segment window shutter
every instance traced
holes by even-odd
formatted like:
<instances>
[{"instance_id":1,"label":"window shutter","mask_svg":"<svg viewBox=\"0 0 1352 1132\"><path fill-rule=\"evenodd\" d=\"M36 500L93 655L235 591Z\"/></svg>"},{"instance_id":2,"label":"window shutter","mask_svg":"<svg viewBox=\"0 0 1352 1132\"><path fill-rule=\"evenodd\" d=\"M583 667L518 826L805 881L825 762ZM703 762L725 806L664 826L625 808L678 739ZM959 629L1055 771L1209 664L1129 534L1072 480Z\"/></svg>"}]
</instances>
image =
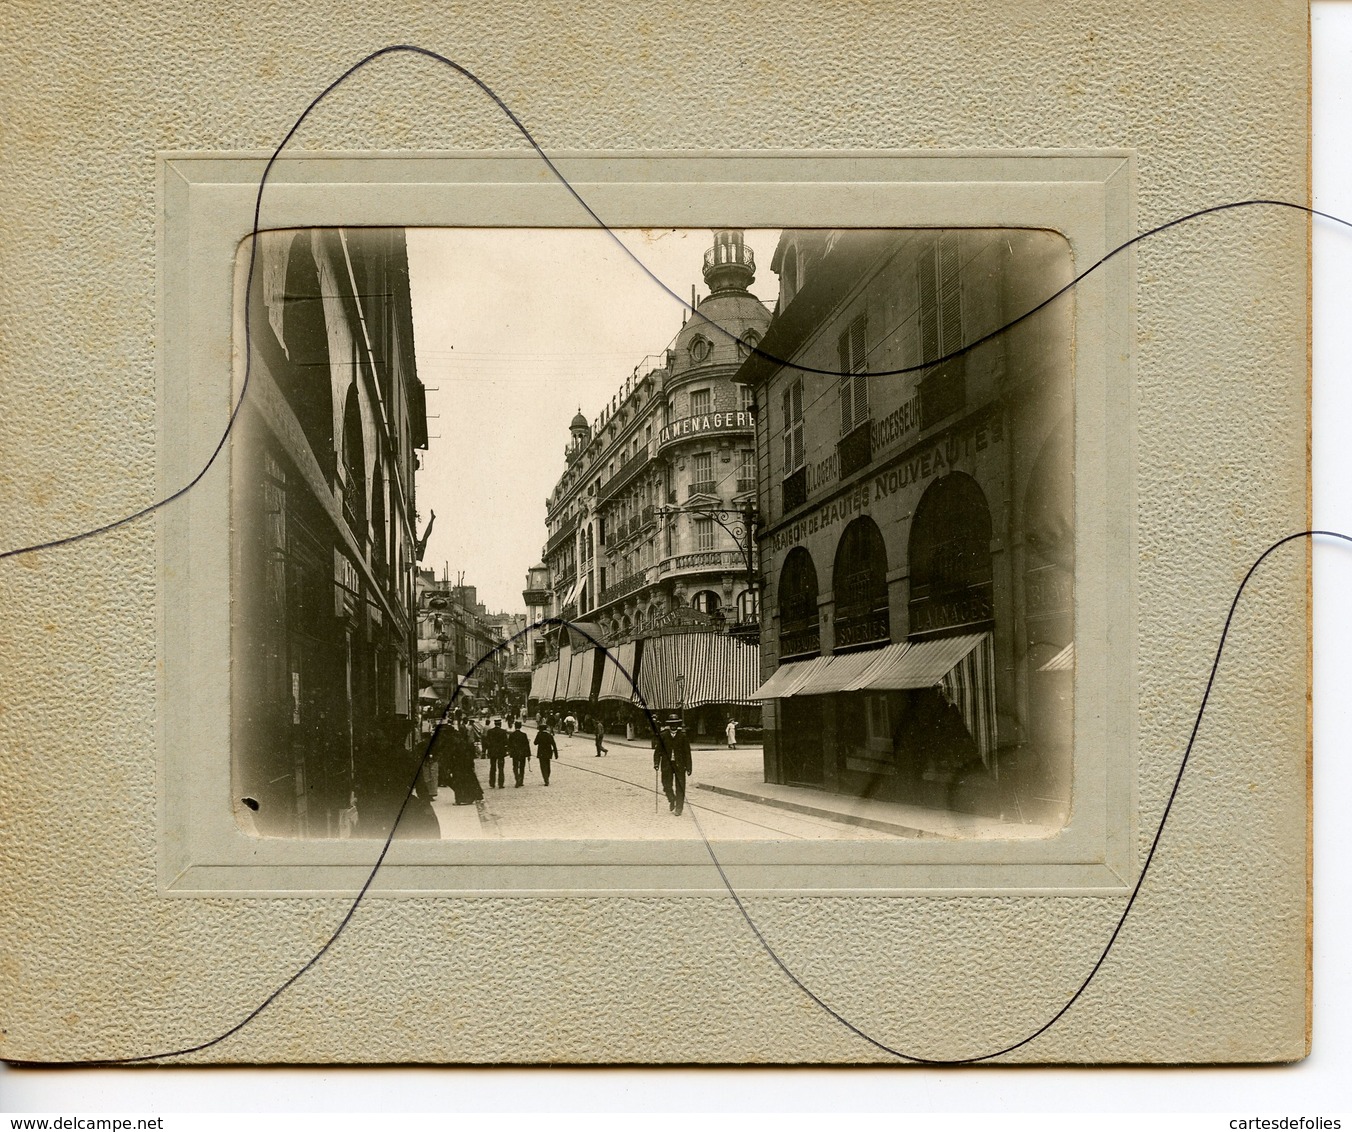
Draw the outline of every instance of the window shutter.
<instances>
[{"instance_id":1,"label":"window shutter","mask_svg":"<svg viewBox=\"0 0 1352 1132\"><path fill-rule=\"evenodd\" d=\"M931 254L921 257L918 265L917 276L919 307L919 325L920 363L930 363L941 354L939 336L936 277L938 249L936 245Z\"/></svg>"},{"instance_id":2,"label":"window shutter","mask_svg":"<svg viewBox=\"0 0 1352 1132\"><path fill-rule=\"evenodd\" d=\"M941 349L945 354L959 350L962 345L960 290L959 283L959 247L957 237L943 236L939 245L939 302Z\"/></svg>"}]
</instances>

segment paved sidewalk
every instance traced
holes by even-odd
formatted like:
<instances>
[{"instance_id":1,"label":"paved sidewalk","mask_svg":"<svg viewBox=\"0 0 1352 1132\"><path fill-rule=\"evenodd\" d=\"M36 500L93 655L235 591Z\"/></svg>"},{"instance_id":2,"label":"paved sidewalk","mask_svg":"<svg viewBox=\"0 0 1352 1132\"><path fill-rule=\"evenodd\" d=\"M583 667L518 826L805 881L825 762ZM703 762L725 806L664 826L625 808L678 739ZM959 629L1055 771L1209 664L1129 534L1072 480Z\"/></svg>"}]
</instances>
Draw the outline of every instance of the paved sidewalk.
<instances>
[{"instance_id":1,"label":"paved sidewalk","mask_svg":"<svg viewBox=\"0 0 1352 1132\"><path fill-rule=\"evenodd\" d=\"M783 785L764 782L761 745L739 745L736 751L708 740L704 745L691 744L695 771L689 787L771 808L821 818L851 827L874 830L899 837L950 839L1035 839L1053 835L1054 829L888 801L838 794L812 787ZM621 747L650 749L649 741L629 740L608 736L605 743Z\"/></svg>"},{"instance_id":2,"label":"paved sidewalk","mask_svg":"<svg viewBox=\"0 0 1352 1132\"><path fill-rule=\"evenodd\" d=\"M438 795L431 803L441 830L441 839L475 839L485 837L480 814L482 802L474 805L456 806L454 800L454 792L449 786L439 788Z\"/></svg>"}]
</instances>

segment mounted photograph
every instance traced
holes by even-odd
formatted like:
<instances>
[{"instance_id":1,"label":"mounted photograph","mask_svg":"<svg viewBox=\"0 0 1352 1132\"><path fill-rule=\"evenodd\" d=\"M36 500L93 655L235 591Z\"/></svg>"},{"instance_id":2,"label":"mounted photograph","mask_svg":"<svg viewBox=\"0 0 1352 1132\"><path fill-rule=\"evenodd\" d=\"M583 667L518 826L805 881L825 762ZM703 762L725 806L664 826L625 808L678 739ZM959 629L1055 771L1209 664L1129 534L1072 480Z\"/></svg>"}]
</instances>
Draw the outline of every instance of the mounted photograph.
<instances>
[{"instance_id":1,"label":"mounted photograph","mask_svg":"<svg viewBox=\"0 0 1352 1132\"><path fill-rule=\"evenodd\" d=\"M231 441L231 804L241 830L265 838L436 840L1023 840L1056 835L1074 810L1075 304L1074 272L1070 243L1056 231L1008 227L571 229L330 227L266 231L238 246L237 358L247 357L247 391Z\"/></svg>"}]
</instances>

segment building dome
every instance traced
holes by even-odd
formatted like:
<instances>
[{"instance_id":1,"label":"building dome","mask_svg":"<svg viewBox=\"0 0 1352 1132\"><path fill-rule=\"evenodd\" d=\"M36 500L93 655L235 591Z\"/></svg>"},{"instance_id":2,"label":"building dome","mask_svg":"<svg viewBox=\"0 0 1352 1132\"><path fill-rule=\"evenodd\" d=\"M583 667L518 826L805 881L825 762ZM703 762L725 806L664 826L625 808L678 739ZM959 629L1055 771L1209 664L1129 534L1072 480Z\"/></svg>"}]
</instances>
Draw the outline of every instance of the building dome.
<instances>
[{"instance_id":1,"label":"building dome","mask_svg":"<svg viewBox=\"0 0 1352 1132\"><path fill-rule=\"evenodd\" d=\"M678 375L688 370L717 365L738 366L748 352L737 340L753 344L762 338L770 320L770 312L760 300L746 290L720 290L706 297L698 303L696 310L679 333L674 343L672 373Z\"/></svg>"},{"instance_id":2,"label":"building dome","mask_svg":"<svg viewBox=\"0 0 1352 1132\"><path fill-rule=\"evenodd\" d=\"M570 431L579 430L589 430L590 426L589 422L585 415L579 410L572 420L569 427Z\"/></svg>"}]
</instances>

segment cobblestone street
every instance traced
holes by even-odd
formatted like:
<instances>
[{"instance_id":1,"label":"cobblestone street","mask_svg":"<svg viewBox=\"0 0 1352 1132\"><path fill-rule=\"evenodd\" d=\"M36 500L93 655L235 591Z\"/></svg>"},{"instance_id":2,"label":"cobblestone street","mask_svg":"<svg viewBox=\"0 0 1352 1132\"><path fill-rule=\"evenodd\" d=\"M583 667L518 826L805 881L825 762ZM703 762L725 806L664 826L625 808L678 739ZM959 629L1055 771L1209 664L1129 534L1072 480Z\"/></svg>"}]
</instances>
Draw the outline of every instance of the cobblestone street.
<instances>
[{"instance_id":1,"label":"cobblestone street","mask_svg":"<svg viewBox=\"0 0 1352 1132\"><path fill-rule=\"evenodd\" d=\"M561 758L552 764L550 786L543 785L538 760L531 759L522 789L513 786L510 761L505 789L489 789L487 760L476 760L476 770L485 789L484 801L478 808L479 836L518 839L701 839L700 828L710 840L891 839L893 834L837 822L819 816L797 814L696 789L701 775L738 770L759 770L762 755L759 747L693 751L694 772L688 782L686 812L678 818L669 812L665 796L655 786L651 752L647 745L607 739L609 754L597 759L592 738L585 736L568 737L557 735ZM455 812L456 828L443 821L443 837L465 837L466 806ZM437 804L443 815L448 789Z\"/></svg>"}]
</instances>

